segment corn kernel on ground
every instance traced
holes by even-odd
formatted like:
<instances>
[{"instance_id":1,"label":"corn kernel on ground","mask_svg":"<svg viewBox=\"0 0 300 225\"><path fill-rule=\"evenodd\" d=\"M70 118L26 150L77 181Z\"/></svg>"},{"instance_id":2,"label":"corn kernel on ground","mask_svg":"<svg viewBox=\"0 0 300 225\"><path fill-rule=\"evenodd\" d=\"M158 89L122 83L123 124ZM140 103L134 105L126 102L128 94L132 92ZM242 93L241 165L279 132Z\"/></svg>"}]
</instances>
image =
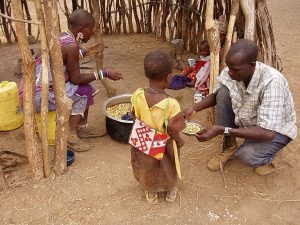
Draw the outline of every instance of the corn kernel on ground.
<instances>
[{"instance_id":1,"label":"corn kernel on ground","mask_svg":"<svg viewBox=\"0 0 300 225\"><path fill-rule=\"evenodd\" d=\"M131 110L131 103L121 103L114 105L108 108L107 109L107 113L112 117L117 119L121 119L125 114L130 112Z\"/></svg>"}]
</instances>

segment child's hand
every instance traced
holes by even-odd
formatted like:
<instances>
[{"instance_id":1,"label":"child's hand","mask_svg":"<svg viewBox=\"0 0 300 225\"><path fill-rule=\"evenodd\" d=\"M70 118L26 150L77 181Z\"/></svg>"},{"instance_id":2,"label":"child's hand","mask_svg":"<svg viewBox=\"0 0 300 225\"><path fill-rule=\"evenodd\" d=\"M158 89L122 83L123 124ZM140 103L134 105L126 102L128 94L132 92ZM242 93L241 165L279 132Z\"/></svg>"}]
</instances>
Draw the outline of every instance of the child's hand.
<instances>
[{"instance_id":1,"label":"child's hand","mask_svg":"<svg viewBox=\"0 0 300 225\"><path fill-rule=\"evenodd\" d=\"M185 120L189 120L193 117L196 112L194 108L192 107L194 106L192 106L188 107L189 108L183 110L184 118Z\"/></svg>"}]
</instances>

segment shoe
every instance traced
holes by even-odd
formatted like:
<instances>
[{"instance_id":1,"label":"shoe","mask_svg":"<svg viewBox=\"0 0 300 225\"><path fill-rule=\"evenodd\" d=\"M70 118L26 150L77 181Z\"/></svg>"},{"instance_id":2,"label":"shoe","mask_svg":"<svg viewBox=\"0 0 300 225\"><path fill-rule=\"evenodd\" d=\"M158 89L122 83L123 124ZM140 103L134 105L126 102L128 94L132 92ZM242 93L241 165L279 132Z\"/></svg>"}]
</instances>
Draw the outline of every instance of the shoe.
<instances>
[{"instance_id":1,"label":"shoe","mask_svg":"<svg viewBox=\"0 0 300 225\"><path fill-rule=\"evenodd\" d=\"M265 165L260 167L255 168L254 171L257 175L264 176L272 173L276 171L277 169L271 164L267 164L269 165Z\"/></svg>"},{"instance_id":2,"label":"shoe","mask_svg":"<svg viewBox=\"0 0 300 225\"><path fill-rule=\"evenodd\" d=\"M168 191L166 197L166 201L171 203L175 201L177 196L177 189L178 191L177 187L174 187L172 190Z\"/></svg>"},{"instance_id":3,"label":"shoe","mask_svg":"<svg viewBox=\"0 0 300 225\"><path fill-rule=\"evenodd\" d=\"M158 202L158 194L155 192L149 192L145 191L145 195L146 199L149 204L157 204Z\"/></svg>"},{"instance_id":4,"label":"shoe","mask_svg":"<svg viewBox=\"0 0 300 225\"><path fill-rule=\"evenodd\" d=\"M282 150L280 150L275 156L273 160L270 164L258 167L254 169L254 171L257 175L264 176L270 174L274 172L278 169L281 158L282 152Z\"/></svg>"},{"instance_id":5,"label":"shoe","mask_svg":"<svg viewBox=\"0 0 300 225\"><path fill-rule=\"evenodd\" d=\"M90 127L88 123L87 124L78 126L77 133L78 137L82 139L87 138L91 138L102 137L106 135L106 130L102 131L100 131L94 128Z\"/></svg>"},{"instance_id":6,"label":"shoe","mask_svg":"<svg viewBox=\"0 0 300 225\"><path fill-rule=\"evenodd\" d=\"M77 152L83 152L87 151L91 149L90 145L89 145L85 143L81 140L78 137L76 133L76 132L72 131L74 132L70 132L67 142L68 147Z\"/></svg>"},{"instance_id":7,"label":"shoe","mask_svg":"<svg viewBox=\"0 0 300 225\"><path fill-rule=\"evenodd\" d=\"M212 171L216 171L220 170L220 161L222 164L223 167L227 161L233 156L237 148L237 144L234 138L230 137L229 137L230 139L228 141L227 137L224 137L223 146L223 151L208 161L208 166L207 164L208 169Z\"/></svg>"}]
</instances>

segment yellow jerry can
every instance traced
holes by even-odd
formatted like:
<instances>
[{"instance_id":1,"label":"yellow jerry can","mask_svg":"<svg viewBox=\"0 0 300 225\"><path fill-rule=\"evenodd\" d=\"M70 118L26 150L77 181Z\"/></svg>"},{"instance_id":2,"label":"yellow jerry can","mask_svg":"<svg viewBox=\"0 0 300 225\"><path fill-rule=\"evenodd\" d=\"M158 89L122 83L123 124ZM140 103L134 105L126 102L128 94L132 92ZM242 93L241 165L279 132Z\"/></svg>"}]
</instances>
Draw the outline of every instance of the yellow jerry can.
<instances>
[{"instance_id":1,"label":"yellow jerry can","mask_svg":"<svg viewBox=\"0 0 300 225\"><path fill-rule=\"evenodd\" d=\"M23 124L23 116L22 109L19 102L18 86L15 82L3 81L0 84L0 131L7 131L15 129L19 127Z\"/></svg>"},{"instance_id":2,"label":"yellow jerry can","mask_svg":"<svg viewBox=\"0 0 300 225\"><path fill-rule=\"evenodd\" d=\"M56 111L52 111L54 112L48 112L47 117L48 122L47 126L48 144L49 145L55 145L56 133ZM36 120L39 134L41 135L41 125L42 127L41 120L41 113L36 113Z\"/></svg>"}]
</instances>

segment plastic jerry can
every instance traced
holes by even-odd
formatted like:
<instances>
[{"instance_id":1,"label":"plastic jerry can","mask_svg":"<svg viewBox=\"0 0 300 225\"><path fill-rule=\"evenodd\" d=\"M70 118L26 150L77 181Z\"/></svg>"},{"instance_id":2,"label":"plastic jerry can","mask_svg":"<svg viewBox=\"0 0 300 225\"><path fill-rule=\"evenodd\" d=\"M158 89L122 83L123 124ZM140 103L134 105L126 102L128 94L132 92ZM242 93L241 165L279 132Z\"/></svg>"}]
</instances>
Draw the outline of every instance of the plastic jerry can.
<instances>
[{"instance_id":1,"label":"plastic jerry can","mask_svg":"<svg viewBox=\"0 0 300 225\"><path fill-rule=\"evenodd\" d=\"M19 127L23 124L23 115L21 106L19 102L18 86L15 82L3 81L0 84L0 131L7 131L15 129Z\"/></svg>"},{"instance_id":2,"label":"plastic jerry can","mask_svg":"<svg viewBox=\"0 0 300 225\"><path fill-rule=\"evenodd\" d=\"M48 141L48 145L55 145L56 133L56 111L52 111L47 113L47 129ZM36 119L38 131L41 136L41 113L36 113Z\"/></svg>"}]
</instances>

